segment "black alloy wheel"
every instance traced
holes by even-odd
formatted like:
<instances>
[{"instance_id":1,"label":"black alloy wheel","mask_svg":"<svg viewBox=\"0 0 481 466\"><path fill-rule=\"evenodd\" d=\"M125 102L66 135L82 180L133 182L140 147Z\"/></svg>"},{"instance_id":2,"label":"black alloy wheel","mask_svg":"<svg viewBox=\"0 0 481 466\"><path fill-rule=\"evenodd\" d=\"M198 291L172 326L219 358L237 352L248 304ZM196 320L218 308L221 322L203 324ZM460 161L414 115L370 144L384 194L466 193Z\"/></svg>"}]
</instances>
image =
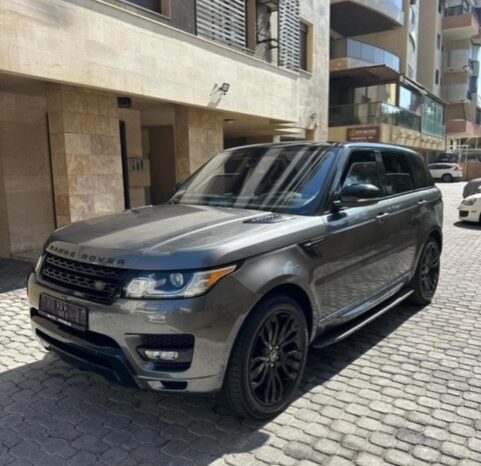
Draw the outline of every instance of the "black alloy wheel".
<instances>
[{"instance_id":1,"label":"black alloy wheel","mask_svg":"<svg viewBox=\"0 0 481 466\"><path fill-rule=\"evenodd\" d=\"M266 406L272 406L282 401L286 393L290 393L297 379L302 366L303 354L303 333L299 321L292 315L281 310L270 316L260 328L254 340L249 361L249 383L251 392L258 402Z\"/></svg>"},{"instance_id":2,"label":"black alloy wheel","mask_svg":"<svg viewBox=\"0 0 481 466\"><path fill-rule=\"evenodd\" d=\"M438 242L431 236L425 244L421 253L415 275L411 281L410 285L415 292L410 296L409 301L417 305L426 305L431 302L435 294L437 288L440 272L440 262L441 250Z\"/></svg>"},{"instance_id":3,"label":"black alloy wheel","mask_svg":"<svg viewBox=\"0 0 481 466\"><path fill-rule=\"evenodd\" d=\"M308 342L308 333L305 315L297 301L288 296L279 294L265 298L251 311L240 331L234 344L224 382L223 393L225 400L231 409L239 416L262 420L272 418L284 410L290 403L301 380L307 358Z\"/></svg>"},{"instance_id":4,"label":"black alloy wheel","mask_svg":"<svg viewBox=\"0 0 481 466\"><path fill-rule=\"evenodd\" d=\"M429 241L425 247L421 259L421 270L420 274L421 282L421 288L423 296L427 299L431 300L435 293L438 283L440 268L440 254L439 247L435 241Z\"/></svg>"}]
</instances>

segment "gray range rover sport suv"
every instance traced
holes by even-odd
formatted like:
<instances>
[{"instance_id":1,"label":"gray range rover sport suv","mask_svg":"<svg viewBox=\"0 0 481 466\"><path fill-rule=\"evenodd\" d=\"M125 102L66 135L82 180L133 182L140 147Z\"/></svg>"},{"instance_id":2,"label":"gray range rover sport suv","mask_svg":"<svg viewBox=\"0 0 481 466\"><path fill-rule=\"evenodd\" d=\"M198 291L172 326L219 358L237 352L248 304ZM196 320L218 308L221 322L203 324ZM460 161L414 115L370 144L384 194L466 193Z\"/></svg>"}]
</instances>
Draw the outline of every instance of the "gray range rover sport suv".
<instances>
[{"instance_id":1,"label":"gray range rover sport suv","mask_svg":"<svg viewBox=\"0 0 481 466\"><path fill-rule=\"evenodd\" d=\"M222 391L223 398L237 415L261 419L272 417L282 411L292 399L303 373L309 345L319 348L337 342L406 299L421 306L432 300L439 276L442 241L442 198L419 154L393 146L355 143L343 145L299 142L259 145L229 149L214 157L179 187L167 204L139 208L62 227L50 237L27 283L33 330L42 345L79 369L92 371L125 386L169 392L204 393Z\"/></svg>"}]
</instances>

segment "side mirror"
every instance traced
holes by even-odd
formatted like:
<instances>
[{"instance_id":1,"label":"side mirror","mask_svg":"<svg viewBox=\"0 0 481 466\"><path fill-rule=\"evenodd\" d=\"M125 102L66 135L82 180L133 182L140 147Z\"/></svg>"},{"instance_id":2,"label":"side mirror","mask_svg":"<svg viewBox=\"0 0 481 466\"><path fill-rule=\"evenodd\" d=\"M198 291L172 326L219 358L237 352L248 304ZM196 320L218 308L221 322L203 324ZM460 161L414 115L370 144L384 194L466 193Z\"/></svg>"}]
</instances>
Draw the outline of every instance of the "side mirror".
<instances>
[{"instance_id":1,"label":"side mirror","mask_svg":"<svg viewBox=\"0 0 481 466\"><path fill-rule=\"evenodd\" d=\"M355 185L345 186L341 191L340 195L340 199L338 202L338 206L358 206L373 204L377 203L380 199L381 195L381 192L379 188L371 184L357 184Z\"/></svg>"}]
</instances>

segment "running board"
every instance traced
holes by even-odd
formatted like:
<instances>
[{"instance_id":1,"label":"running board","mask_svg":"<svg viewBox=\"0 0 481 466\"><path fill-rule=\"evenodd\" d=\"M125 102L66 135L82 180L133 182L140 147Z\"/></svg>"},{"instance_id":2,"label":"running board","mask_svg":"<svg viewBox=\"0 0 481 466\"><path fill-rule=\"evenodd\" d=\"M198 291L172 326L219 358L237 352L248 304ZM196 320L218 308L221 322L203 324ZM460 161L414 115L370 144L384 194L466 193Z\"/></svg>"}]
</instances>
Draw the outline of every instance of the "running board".
<instances>
[{"instance_id":1,"label":"running board","mask_svg":"<svg viewBox=\"0 0 481 466\"><path fill-rule=\"evenodd\" d=\"M311 348L320 349L338 342L348 337L360 329L384 314L388 311L402 302L410 296L415 290L403 290L384 302L356 318L332 329L322 334L313 341Z\"/></svg>"}]
</instances>

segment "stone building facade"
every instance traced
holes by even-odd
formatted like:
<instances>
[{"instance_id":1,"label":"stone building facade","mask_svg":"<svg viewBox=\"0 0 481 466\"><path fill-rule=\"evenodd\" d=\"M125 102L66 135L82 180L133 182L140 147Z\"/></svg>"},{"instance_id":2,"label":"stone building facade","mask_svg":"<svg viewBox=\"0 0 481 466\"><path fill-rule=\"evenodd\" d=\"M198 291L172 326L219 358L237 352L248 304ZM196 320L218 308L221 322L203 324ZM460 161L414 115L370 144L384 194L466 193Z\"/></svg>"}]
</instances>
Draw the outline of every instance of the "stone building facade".
<instances>
[{"instance_id":1,"label":"stone building facade","mask_svg":"<svg viewBox=\"0 0 481 466\"><path fill-rule=\"evenodd\" d=\"M328 0L274 0L266 3L257 0L235 1L235 21L213 0L162 0L146 2L141 0L85 0L81 2L62 0L5 0L0 3L0 202L0 257L34 256L54 228L88 218L167 199L175 185L220 150L237 144L297 138L325 139L327 135L329 4ZM259 30L261 14L264 27Z\"/></svg>"}]
</instances>

